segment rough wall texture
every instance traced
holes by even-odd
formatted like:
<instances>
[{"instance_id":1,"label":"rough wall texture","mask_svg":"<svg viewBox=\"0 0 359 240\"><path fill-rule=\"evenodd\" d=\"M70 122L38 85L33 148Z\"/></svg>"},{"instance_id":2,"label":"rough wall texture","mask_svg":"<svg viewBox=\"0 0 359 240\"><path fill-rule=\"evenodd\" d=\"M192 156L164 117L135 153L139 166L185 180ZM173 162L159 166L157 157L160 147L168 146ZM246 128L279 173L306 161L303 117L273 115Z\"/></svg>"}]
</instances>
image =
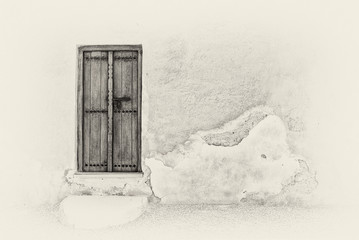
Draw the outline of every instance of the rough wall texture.
<instances>
[{"instance_id":1,"label":"rough wall texture","mask_svg":"<svg viewBox=\"0 0 359 240\"><path fill-rule=\"evenodd\" d=\"M128 37L131 41L142 42L144 50L143 69L143 158L156 154L169 154L196 132L216 128L236 118L247 110L259 105L270 106L271 110L254 112L250 122L243 122L234 131L233 137L229 132L216 133L212 132L202 138L211 145L235 146L247 136L249 127L255 125L269 113L276 114L282 118L287 128L301 131L305 96L301 91L305 66L302 56L295 51L293 45L281 39L276 40L264 35L255 35L249 32L232 32L219 28L215 34L208 31L192 31L191 35L182 34L178 35L172 33L156 38L141 36ZM58 46L46 45L41 46L43 56L48 56L40 61L41 71L34 71L35 67L30 72L34 75L32 78L40 88L34 89L39 97L32 98L28 104L39 107L33 109L30 115L26 107L23 113L28 116L27 120L33 122L33 127L22 130L28 134L18 139L24 150L19 152L14 150L14 157L23 161L34 162L30 168L23 167L22 162L16 162L18 173L29 177L23 178L23 183L19 182L19 187L29 185L30 192L25 197L35 204L45 202L53 203L57 201L58 197L73 191L63 187L65 183L63 175L66 170L75 168L75 92L74 87L76 79L75 69L76 65L75 44L84 41L73 36ZM38 143L32 147L27 143L35 141L27 136L33 136ZM37 117L42 115L41 110L47 112L42 119ZM18 200L24 199L19 192ZM22 77L31 79L31 74ZM51 51L55 58L45 51ZM216 179L221 183L225 179ZM22 124L17 124L21 131ZM118 194L117 190L110 194ZM122 43L126 40L119 41L115 43ZM26 97L28 92L23 92Z\"/></svg>"},{"instance_id":2,"label":"rough wall texture","mask_svg":"<svg viewBox=\"0 0 359 240\"><path fill-rule=\"evenodd\" d=\"M232 121L228 124L220 129L210 131L216 133L209 133L202 137L208 145L223 146L230 146L238 145L244 138L248 136L250 130L266 117L273 112L269 109L265 108L260 108L258 107L246 112L242 115L236 121Z\"/></svg>"},{"instance_id":3,"label":"rough wall texture","mask_svg":"<svg viewBox=\"0 0 359 240\"><path fill-rule=\"evenodd\" d=\"M306 66L301 55L295 52L288 43L262 36L241 35L237 33L224 37L225 33L218 29L216 38L212 39L200 31L192 36L180 36L166 40L154 48L148 48L144 54L145 68L145 85L148 120L147 132L144 139L148 142L148 148L143 149L145 154L152 151L157 151L164 153L172 150L178 143L182 143L191 134L199 130L208 130L219 126L237 117L249 109L258 105L265 104L273 108L277 115L281 116L289 128L301 130L303 126L303 112L306 101L305 96L301 90ZM290 51L293 55L289 57Z\"/></svg>"},{"instance_id":4,"label":"rough wall texture","mask_svg":"<svg viewBox=\"0 0 359 240\"><path fill-rule=\"evenodd\" d=\"M90 4L84 1L64 2L54 8L42 3L30 3L15 4L1 15L1 24L10 23L3 31L2 39L7 47L2 50L2 77L6 91L1 96L2 109L1 139L3 162L0 175L2 187L13 197L10 203L19 202L39 204L56 202L64 184L64 171L76 167L76 130L76 44L143 44L144 53L143 66L143 158L159 155L168 156L181 147L192 134L217 128L234 119L255 106L262 105L270 107L275 115L282 119L284 127L290 130L290 151L301 154L305 148L299 143L294 131L300 135L305 126L303 118L308 103L305 89L313 79L307 76L316 65L316 48L331 39L327 37L315 45L317 29L312 27L313 23L302 10L307 10L307 4L286 5L287 10L274 15L270 10L278 10L277 5L263 3L246 8L228 7L221 2L216 4L206 3L206 8L189 8L190 3L183 1L176 6L165 1L160 4L161 11L148 11L154 7L149 1L128 3L115 7L101 2ZM236 128L233 140L228 132L210 134L200 141L207 148L220 148L224 151L232 151L241 145L249 133ZM217 160L213 156L207 166L215 168L225 159L219 155ZM176 154L180 158L165 162L169 166L182 160L181 155ZM219 178L212 184L221 184L227 180ZM16 179L11 186L7 183L9 179ZM322 166L329 166L324 158ZM227 143L227 147L215 146ZM321 91L316 88L313 95ZM217 19L218 11L223 11ZM253 123L263 118L259 116ZM261 152L258 158L262 161Z\"/></svg>"},{"instance_id":5,"label":"rough wall texture","mask_svg":"<svg viewBox=\"0 0 359 240\"><path fill-rule=\"evenodd\" d=\"M311 199L310 195L317 186L315 175L309 168L303 157L292 153L287 142L287 130L281 119L274 115L268 116L254 125L243 126L243 123L258 121L258 115L263 116L270 112L267 107L257 107L247 112L238 118L217 129L199 132L190 136L186 142L178 146L172 151L164 155L158 153L151 158L146 159L146 163L151 169L151 182L154 193L166 203L235 203L252 201L266 204L283 204L292 203L296 204L304 200ZM227 136L228 131L235 133L241 133L242 138L238 141L236 134L232 137ZM219 144L212 144L217 135ZM211 142L205 141L211 135Z\"/></svg>"}]
</instances>

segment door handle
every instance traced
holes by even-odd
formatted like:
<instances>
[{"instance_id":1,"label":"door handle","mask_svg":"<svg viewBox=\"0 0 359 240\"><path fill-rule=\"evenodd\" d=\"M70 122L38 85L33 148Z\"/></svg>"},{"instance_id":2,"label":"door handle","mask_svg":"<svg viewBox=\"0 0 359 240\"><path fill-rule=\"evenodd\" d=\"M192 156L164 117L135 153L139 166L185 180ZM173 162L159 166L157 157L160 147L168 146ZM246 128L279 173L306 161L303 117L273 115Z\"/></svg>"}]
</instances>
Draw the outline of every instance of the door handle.
<instances>
[{"instance_id":1,"label":"door handle","mask_svg":"<svg viewBox=\"0 0 359 240\"><path fill-rule=\"evenodd\" d=\"M126 101L130 101L131 99L132 98L128 97L124 96L126 97L115 98L114 96L113 101L119 102Z\"/></svg>"},{"instance_id":2,"label":"door handle","mask_svg":"<svg viewBox=\"0 0 359 240\"><path fill-rule=\"evenodd\" d=\"M131 98L126 96L124 97L116 98L114 97L112 98L114 102L129 101L131 100ZM108 95L106 98L107 102L109 99Z\"/></svg>"},{"instance_id":3,"label":"door handle","mask_svg":"<svg viewBox=\"0 0 359 240\"><path fill-rule=\"evenodd\" d=\"M132 99L129 97L126 96L117 98L113 97L113 99L115 111L117 111L121 110L122 105L121 103L126 101L130 101Z\"/></svg>"}]
</instances>

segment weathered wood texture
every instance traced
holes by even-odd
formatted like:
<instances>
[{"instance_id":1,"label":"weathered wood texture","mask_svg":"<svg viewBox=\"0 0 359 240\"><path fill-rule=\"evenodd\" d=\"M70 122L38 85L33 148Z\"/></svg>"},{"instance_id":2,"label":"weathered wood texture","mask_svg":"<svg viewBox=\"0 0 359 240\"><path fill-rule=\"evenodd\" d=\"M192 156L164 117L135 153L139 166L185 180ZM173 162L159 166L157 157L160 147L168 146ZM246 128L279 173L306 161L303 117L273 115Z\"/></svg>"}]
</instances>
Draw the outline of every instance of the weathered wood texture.
<instances>
[{"instance_id":1,"label":"weathered wood texture","mask_svg":"<svg viewBox=\"0 0 359 240\"><path fill-rule=\"evenodd\" d=\"M83 86L83 67L84 65L83 60L84 54L80 49L78 52L78 73L77 92L76 90L77 96L77 140L76 144L77 150L77 168L79 172L83 172L83 158L84 160L83 153L83 119L84 121L83 112L83 91L84 93Z\"/></svg>"},{"instance_id":2,"label":"weathered wood texture","mask_svg":"<svg viewBox=\"0 0 359 240\"><path fill-rule=\"evenodd\" d=\"M108 125L107 101L108 73L107 52L85 52L84 61L84 167L83 165L85 171L107 171L107 133Z\"/></svg>"},{"instance_id":3,"label":"weathered wood texture","mask_svg":"<svg viewBox=\"0 0 359 240\"><path fill-rule=\"evenodd\" d=\"M138 172L142 172L142 167L141 163L142 159L141 156L141 152L142 146L141 148L142 140L142 133L141 135L142 129L141 130L142 122L142 73L142 46L141 48L138 52L137 71L137 148L138 166L137 170Z\"/></svg>"},{"instance_id":4,"label":"weathered wood texture","mask_svg":"<svg viewBox=\"0 0 359 240\"><path fill-rule=\"evenodd\" d=\"M78 87L77 91L78 97L78 102L77 106L78 114L78 135L77 139L78 153L78 170L86 172L141 172L141 101L142 47L139 45L130 46L123 45L119 46L85 46L79 47L79 62Z\"/></svg>"},{"instance_id":5,"label":"weathered wood texture","mask_svg":"<svg viewBox=\"0 0 359 240\"><path fill-rule=\"evenodd\" d=\"M113 155L113 171L122 171L126 172L137 171L138 167L137 140L138 129L137 126L137 86L138 82L137 75L137 51L116 51L114 54L114 98L129 97L131 101L124 101L116 103L114 115L114 122Z\"/></svg>"},{"instance_id":6,"label":"weathered wood texture","mask_svg":"<svg viewBox=\"0 0 359 240\"><path fill-rule=\"evenodd\" d=\"M107 167L108 172L112 172L113 166L113 52L109 50L108 57L108 107L108 150L107 148L108 154L108 169Z\"/></svg>"}]
</instances>

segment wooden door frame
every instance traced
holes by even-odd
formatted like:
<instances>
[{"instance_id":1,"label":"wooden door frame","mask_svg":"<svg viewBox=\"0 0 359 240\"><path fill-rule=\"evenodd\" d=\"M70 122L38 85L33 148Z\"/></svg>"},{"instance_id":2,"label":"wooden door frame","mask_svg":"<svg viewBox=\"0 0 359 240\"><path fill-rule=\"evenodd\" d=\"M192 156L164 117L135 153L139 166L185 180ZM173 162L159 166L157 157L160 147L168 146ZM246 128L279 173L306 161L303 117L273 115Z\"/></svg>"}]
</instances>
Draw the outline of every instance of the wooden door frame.
<instances>
[{"instance_id":1,"label":"wooden door frame","mask_svg":"<svg viewBox=\"0 0 359 240\"><path fill-rule=\"evenodd\" d=\"M138 168L137 172L142 172L141 142L141 129L142 119L141 115L142 105L142 45L78 45L77 48L77 57L78 61L77 76L77 88L76 92L77 96L77 120L76 118L77 126L77 139L76 143L77 155L76 159L77 161L77 172L83 172L84 153L83 149L84 135L84 113L83 115L84 107L84 87L83 60L84 52L89 51L137 51L138 55L138 80L138 91L137 102L138 100L137 112L138 116L137 125L138 132L137 137L138 145L137 143ZM113 173L124 173L122 172L110 172Z\"/></svg>"}]
</instances>

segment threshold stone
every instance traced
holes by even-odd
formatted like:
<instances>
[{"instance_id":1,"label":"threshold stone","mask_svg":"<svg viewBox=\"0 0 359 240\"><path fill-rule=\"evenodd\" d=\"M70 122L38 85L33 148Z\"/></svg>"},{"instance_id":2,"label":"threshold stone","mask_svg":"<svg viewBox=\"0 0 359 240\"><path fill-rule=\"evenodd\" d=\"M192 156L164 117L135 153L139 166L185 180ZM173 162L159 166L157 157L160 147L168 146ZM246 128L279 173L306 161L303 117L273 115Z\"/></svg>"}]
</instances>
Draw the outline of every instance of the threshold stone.
<instances>
[{"instance_id":1,"label":"threshold stone","mask_svg":"<svg viewBox=\"0 0 359 240\"><path fill-rule=\"evenodd\" d=\"M148 201L147 197L143 196L95 196L88 195L84 196L69 196L62 201L60 205L60 219L63 224L75 227L76 228L97 229L122 225L140 217L147 207Z\"/></svg>"}]
</instances>

